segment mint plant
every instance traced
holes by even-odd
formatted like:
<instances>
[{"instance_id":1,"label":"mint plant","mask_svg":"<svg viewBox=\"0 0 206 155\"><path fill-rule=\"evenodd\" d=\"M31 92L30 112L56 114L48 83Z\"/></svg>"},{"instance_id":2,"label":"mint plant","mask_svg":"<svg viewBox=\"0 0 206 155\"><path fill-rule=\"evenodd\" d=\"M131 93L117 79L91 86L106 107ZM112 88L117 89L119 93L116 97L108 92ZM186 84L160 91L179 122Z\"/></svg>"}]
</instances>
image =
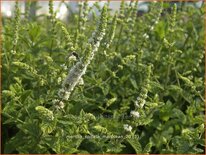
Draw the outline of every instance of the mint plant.
<instances>
[{"instance_id":1,"label":"mint plant","mask_svg":"<svg viewBox=\"0 0 206 155\"><path fill-rule=\"evenodd\" d=\"M48 15L36 16L31 18L30 11L33 2L26 2L24 13L21 11L17 0L15 3L14 16L9 18L3 16L2 21L3 25L2 34L2 114L2 153L15 154L70 154L74 153L91 154L98 153L125 154L205 154L205 134L204 113L205 109L204 86L205 59L204 50L204 14L204 4L199 8L184 2L178 2L174 4L169 2L148 2L148 12L140 14L138 1L125 2L121 1L119 10L112 12L110 0L102 6L97 2L90 6L89 1L79 2L78 12L71 12L69 3L61 2L61 6L65 4L69 11L68 22L62 21L56 16L58 10L54 10L53 0L49 0L48 5Z\"/></svg>"}]
</instances>

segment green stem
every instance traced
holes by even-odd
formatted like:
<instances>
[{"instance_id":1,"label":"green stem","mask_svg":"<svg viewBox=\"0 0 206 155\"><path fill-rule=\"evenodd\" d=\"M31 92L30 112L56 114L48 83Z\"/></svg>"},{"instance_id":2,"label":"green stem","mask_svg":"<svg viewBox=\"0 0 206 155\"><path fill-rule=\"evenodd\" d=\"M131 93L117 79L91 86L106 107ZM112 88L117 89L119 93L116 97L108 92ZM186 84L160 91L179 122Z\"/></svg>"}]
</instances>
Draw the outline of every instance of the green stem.
<instances>
[{"instance_id":1,"label":"green stem","mask_svg":"<svg viewBox=\"0 0 206 155\"><path fill-rule=\"evenodd\" d=\"M180 84L179 79L178 77L176 67L175 69L175 74L178 85L180 88Z\"/></svg>"},{"instance_id":2,"label":"green stem","mask_svg":"<svg viewBox=\"0 0 206 155\"><path fill-rule=\"evenodd\" d=\"M51 57L53 50L53 37L52 40L50 49L49 56Z\"/></svg>"},{"instance_id":3,"label":"green stem","mask_svg":"<svg viewBox=\"0 0 206 155\"><path fill-rule=\"evenodd\" d=\"M117 51L119 46L120 46L120 40L122 33L123 29L123 25L122 23L120 30L117 43L115 50L116 51Z\"/></svg>"},{"instance_id":4,"label":"green stem","mask_svg":"<svg viewBox=\"0 0 206 155\"><path fill-rule=\"evenodd\" d=\"M6 113L3 114L6 115L8 117L13 119L18 122L22 124L24 124L24 122L18 118L14 118L14 117Z\"/></svg>"}]
</instances>

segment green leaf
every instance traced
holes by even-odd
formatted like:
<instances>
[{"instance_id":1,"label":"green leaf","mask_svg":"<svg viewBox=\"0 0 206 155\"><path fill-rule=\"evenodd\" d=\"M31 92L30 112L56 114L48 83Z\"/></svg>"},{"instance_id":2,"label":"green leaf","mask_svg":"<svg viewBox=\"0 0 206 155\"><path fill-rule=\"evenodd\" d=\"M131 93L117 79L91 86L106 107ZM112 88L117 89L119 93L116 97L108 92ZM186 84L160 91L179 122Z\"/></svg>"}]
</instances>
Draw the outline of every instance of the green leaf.
<instances>
[{"instance_id":1,"label":"green leaf","mask_svg":"<svg viewBox=\"0 0 206 155\"><path fill-rule=\"evenodd\" d=\"M64 148L61 153L67 154L71 154L79 152L78 151L78 149L74 148Z\"/></svg>"},{"instance_id":2,"label":"green leaf","mask_svg":"<svg viewBox=\"0 0 206 155\"><path fill-rule=\"evenodd\" d=\"M38 112L40 119L48 121L52 121L54 119L53 112L46 108L42 106L38 106L34 109Z\"/></svg>"},{"instance_id":3,"label":"green leaf","mask_svg":"<svg viewBox=\"0 0 206 155\"><path fill-rule=\"evenodd\" d=\"M28 97L32 94L32 90L25 90L22 94L21 96L22 104L25 102Z\"/></svg>"},{"instance_id":4,"label":"green leaf","mask_svg":"<svg viewBox=\"0 0 206 155\"><path fill-rule=\"evenodd\" d=\"M116 97L109 99L106 104L107 106L108 107L114 103L117 99Z\"/></svg>"},{"instance_id":5,"label":"green leaf","mask_svg":"<svg viewBox=\"0 0 206 155\"><path fill-rule=\"evenodd\" d=\"M186 85L191 86L195 85L193 83L189 78L185 77L178 73L178 77L184 81Z\"/></svg>"},{"instance_id":6,"label":"green leaf","mask_svg":"<svg viewBox=\"0 0 206 155\"><path fill-rule=\"evenodd\" d=\"M162 21L160 21L157 25L155 29L157 33L157 34L161 40L162 39L165 37L165 23Z\"/></svg>"},{"instance_id":7,"label":"green leaf","mask_svg":"<svg viewBox=\"0 0 206 155\"><path fill-rule=\"evenodd\" d=\"M168 89L181 94L183 90L182 89L182 88L176 85L172 85L168 86Z\"/></svg>"},{"instance_id":8,"label":"green leaf","mask_svg":"<svg viewBox=\"0 0 206 155\"><path fill-rule=\"evenodd\" d=\"M172 116L170 117L175 118L175 117L178 118L181 123L184 124L188 121L187 120L184 113L180 110L175 108L172 110Z\"/></svg>"},{"instance_id":9,"label":"green leaf","mask_svg":"<svg viewBox=\"0 0 206 155\"><path fill-rule=\"evenodd\" d=\"M130 81L132 85L135 89L139 89L138 88L136 81L137 80L131 79L130 80Z\"/></svg>"},{"instance_id":10,"label":"green leaf","mask_svg":"<svg viewBox=\"0 0 206 155\"><path fill-rule=\"evenodd\" d=\"M50 134L55 128L56 126L56 121L49 122L45 122L43 121L40 125L40 127L44 135Z\"/></svg>"},{"instance_id":11,"label":"green leaf","mask_svg":"<svg viewBox=\"0 0 206 155\"><path fill-rule=\"evenodd\" d=\"M141 154L142 152L142 147L139 141L137 141L139 140L132 137L130 138L125 139L127 140L127 141L133 148L137 154Z\"/></svg>"},{"instance_id":12,"label":"green leaf","mask_svg":"<svg viewBox=\"0 0 206 155\"><path fill-rule=\"evenodd\" d=\"M149 153L151 150L152 145L153 146L151 142L149 142L145 147L143 151L143 153Z\"/></svg>"},{"instance_id":13,"label":"green leaf","mask_svg":"<svg viewBox=\"0 0 206 155\"><path fill-rule=\"evenodd\" d=\"M19 131L21 132L19 132L13 137L8 141L6 143L4 147L4 154L9 154L13 153L16 149L17 148L20 146L23 146L25 143L25 134L22 133L24 132Z\"/></svg>"},{"instance_id":14,"label":"green leaf","mask_svg":"<svg viewBox=\"0 0 206 155\"><path fill-rule=\"evenodd\" d=\"M153 91L154 92L159 91L163 91L164 89L164 87L159 83L154 81L150 81L150 83L148 84L150 84Z\"/></svg>"}]
</instances>

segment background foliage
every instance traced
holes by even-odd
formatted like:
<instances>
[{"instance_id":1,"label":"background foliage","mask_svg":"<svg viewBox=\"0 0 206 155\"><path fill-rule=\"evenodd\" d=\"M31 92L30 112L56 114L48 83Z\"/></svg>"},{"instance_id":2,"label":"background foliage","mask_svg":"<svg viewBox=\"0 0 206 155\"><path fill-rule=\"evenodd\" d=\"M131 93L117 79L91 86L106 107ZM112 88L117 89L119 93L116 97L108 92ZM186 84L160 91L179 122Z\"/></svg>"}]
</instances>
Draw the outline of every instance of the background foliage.
<instances>
[{"instance_id":1,"label":"background foliage","mask_svg":"<svg viewBox=\"0 0 206 155\"><path fill-rule=\"evenodd\" d=\"M78 61L71 57L71 53L75 51L80 59L87 54L88 41L98 24L100 17L94 12L94 8L102 10L97 1L91 8L86 2L79 4L79 13L74 13L69 16L69 23L63 23L56 18L52 3L50 0L49 10L50 16L44 15L40 17L36 16L32 18L28 18L29 2L25 14L21 13L16 2L15 18L3 18L3 29L2 38L3 42L2 63L2 137L3 153L128 153L204 153L204 47L204 6L199 8L181 3L177 5L170 3L148 3L149 11L143 14L137 13L137 2L126 3L122 2L120 9L114 16L108 8L106 33L96 53L83 78L83 83L76 86L69 99L62 105L54 106L54 101L58 96L58 92L71 67ZM132 110L138 112L139 116L133 117L129 114Z\"/></svg>"}]
</instances>

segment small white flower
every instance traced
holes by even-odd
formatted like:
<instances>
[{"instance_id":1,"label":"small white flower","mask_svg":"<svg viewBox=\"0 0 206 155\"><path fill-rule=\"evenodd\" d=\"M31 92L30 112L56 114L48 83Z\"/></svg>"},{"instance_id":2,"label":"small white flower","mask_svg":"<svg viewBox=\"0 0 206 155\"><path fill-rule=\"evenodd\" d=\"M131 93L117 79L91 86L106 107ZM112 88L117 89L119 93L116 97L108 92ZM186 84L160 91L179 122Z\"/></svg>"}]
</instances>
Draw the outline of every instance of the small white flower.
<instances>
[{"instance_id":1,"label":"small white flower","mask_svg":"<svg viewBox=\"0 0 206 155\"><path fill-rule=\"evenodd\" d=\"M98 49L98 47L96 46L94 46L93 50L95 53Z\"/></svg>"},{"instance_id":2,"label":"small white flower","mask_svg":"<svg viewBox=\"0 0 206 155\"><path fill-rule=\"evenodd\" d=\"M108 47L109 49L110 44L108 43L105 45L107 49Z\"/></svg>"},{"instance_id":3,"label":"small white flower","mask_svg":"<svg viewBox=\"0 0 206 155\"><path fill-rule=\"evenodd\" d=\"M147 94L144 94L143 97L146 98L147 98Z\"/></svg>"},{"instance_id":4,"label":"small white flower","mask_svg":"<svg viewBox=\"0 0 206 155\"><path fill-rule=\"evenodd\" d=\"M53 100L52 101L53 104L56 104L61 101L57 99L55 99Z\"/></svg>"},{"instance_id":5,"label":"small white flower","mask_svg":"<svg viewBox=\"0 0 206 155\"><path fill-rule=\"evenodd\" d=\"M79 85L84 85L84 81L83 78L80 78L79 81Z\"/></svg>"},{"instance_id":6,"label":"small white flower","mask_svg":"<svg viewBox=\"0 0 206 155\"><path fill-rule=\"evenodd\" d=\"M138 108L143 108L144 104L145 106L146 101L145 100L138 97L137 98L135 102L135 106ZM142 101L141 102L141 100L142 100ZM140 104L139 105L139 103L140 103Z\"/></svg>"},{"instance_id":7,"label":"small white flower","mask_svg":"<svg viewBox=\"0 0 206 155\"><path fill-rule=\"evenodd\" d=\"M140 105L140 108L143 108L144 104L145 106L146 101L144 99Z\"/></svg>"},{"instance_id":8,"label":"small white flower","mask_svg":"<svg viewBox=\"0 0 206 155\"><path fill-rule=\"evenodd\" d=\"M59 85L61 83L62 79L61 77L58 77L57 82Z\"/></svg>"},{"instance_id":9,"label":"small white flower","mask_svg":"<svg viewBox=\"0 0 206 155\"><path fill-rule=\"evenodd\" d=\"M68 69L66 65L65 64L61 64L63 65L59 65L65 70L67 70Z\"/></svg>"},{"instance_id":10,"label":"small white flower","mask_svg":"<svg viewBox=\"0 0 206 155\"><path fill-rule=\"evenodd\" d=\"M102 38L101 33L96 39L96 41L100 41Z\"/></svg>"},{"instance_id":11,"label":"small white flower","mask_svg":"<svg viewBox=\"0 0 206 155\"><path fill-rule=\"evenodd\" d=\"M125 130L129 132L130 132L132 131L132 127L130 125L126 124L123 125L124 129Z\"/></svg>"},{"instance_id":12,"label":"small white flower","mask_svg":"<svg viewBox=\"0 0 206 155\"><path fill-rule=\"evenodd\" d=\"M131 111L130 113L132 117L139 118L140 116L139 112L135 111Z\"/></svg>"},{"instance_id":13,"label":"small white flower","mask_svg":"<svg viewBox=\"0 0 206 155\"><path fill-rule=\"evenodd\" d=\"M154 28L152 25L150 28L151 32Z\"/></svg>"},{"instance_id":14,"label":"small white flower","mask_svg":"<svg viewBox=\"0 0 206 155\"><path fill-rule=\"evenodd\" d=\"M77 60L76 56L72 55L69 57L69 61L73 61L72 62Z\"/></svg>"},{"instance_id":15,"label":"small white flower","mask_svg":"<svg viewBox=\"0 0 206 155\"><path fill-rule=\"evenodd\" d=\"M11 50L12 55L13 54L16 54L16 51L15 50Z\"/></svg>"},{"instance_id":16,"label":"small white flower","mask_svg":"<svg viewBox=\"0 0 206 155\"><path fill-rule=\"evenodd\" d=\"M63 109L65 105L64 102L61 101L57 99L53 100L52 102L55 106L55 108L59 110L59 109Z\"/></svg>"},{"instance_id":17,"label":"small white flower","mask_svg":"<svg viewBox=\"0 0 206 155\"><path fill-rule=\"evenodd\" d=\"M105 49L104 52L103 52L105 56L109 56L106 51Z\"/></svg>"},{"instance_id":18,"label":"small white flower","mask_svg":"<svg viewBox=\"0 0 206 155\"><path fill-rule=\"evenodd\" d=\"M138 101L136 99L135 104L136 105L134 106L139 107Z\"/></svg>"},{"instance_id":19,"label":"small white flower","mask_svg":"<svg viewBox=\"0 0 206 155\"><path fill-rule=\"evenodd\" d=\"M96 45L98 48L100 46L100 42L97 42Z\"/></svg>"},{"instance_id":20,"label":"small white flower","mask_svg":"<svg viewBox=\"0 0 206 155\"><path fill-rule=\"evenodd\" d=\"M157 19L154 24L158 24L159 22Z\"/></svg>"},{"instance_id":21,"label":"small white flower","mask_svg":"<svg viewBox=\"0 0 206 155\"><path fill-rule=\"evenodd\" d=\"M149 37L146 32L144 35L143 33L143 38L148 39Z\"/></svg>"},{"instance_id":22,"label":"small white flower","mask_svg":"<svg viewBox=\"0 0 206 155\"><path fill-rule=\"evenodd\" d=\"M63 98L64 100L68 100L70 96L71 93L67 91L65 91L64 94Z\"/></svg>"},{"instance_id":23,"label":"small white flower","mask_svg":"<svg viewBox=\"0 0 206 155\"><path fill-rule=\"evenodd\" d=\"M64 102L60 101L59 103L59 107L62 109L63 109L65 105Z\"/></svg>"}]
</instances>

